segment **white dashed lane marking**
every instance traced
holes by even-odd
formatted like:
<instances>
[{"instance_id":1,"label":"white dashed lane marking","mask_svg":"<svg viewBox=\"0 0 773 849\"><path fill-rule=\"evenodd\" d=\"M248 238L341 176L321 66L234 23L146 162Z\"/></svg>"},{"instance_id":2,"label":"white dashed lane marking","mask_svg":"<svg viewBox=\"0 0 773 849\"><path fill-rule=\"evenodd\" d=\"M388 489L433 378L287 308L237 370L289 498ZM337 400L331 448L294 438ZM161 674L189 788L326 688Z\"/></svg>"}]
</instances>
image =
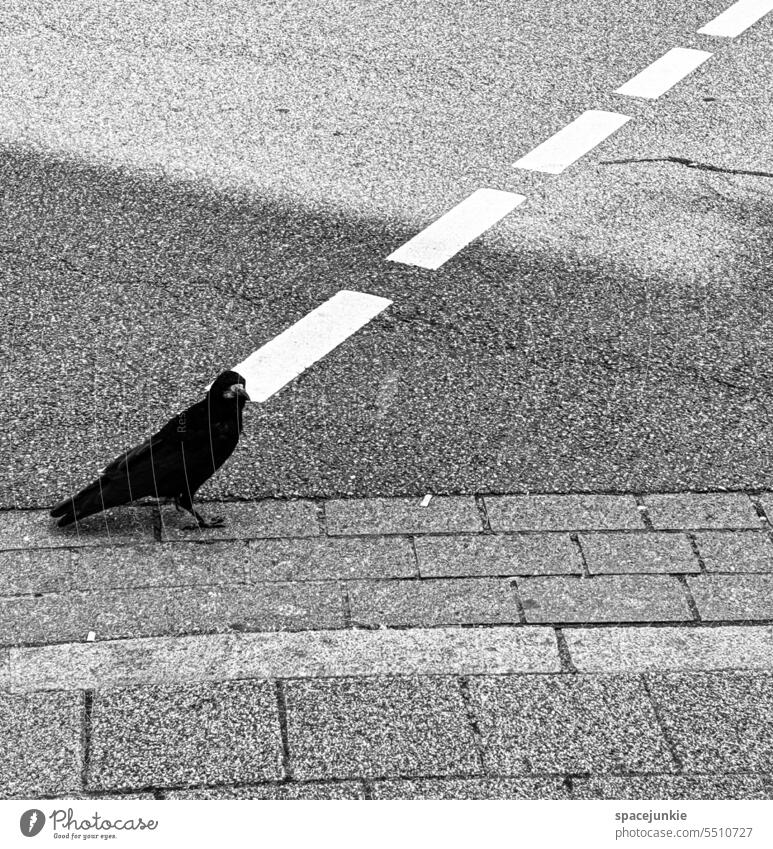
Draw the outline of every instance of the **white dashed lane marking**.
<instances>
[{"instance_id":1,"label":"white dashed lane marking","mask_svg":"<svg viewBox=\"0 0 773 849\"><path fill-rule=\"evenodd\" d=\"M773 9L773 0L740 0L700 29L697 33L706 35L731 38L736 37L759 20Z\"/></svg>"},{"instance_id":2,"label":"white dashed lane marking","mask_svg":"<svg viewBox=\"0 0 773 849\"><path fill-rule=\"evenodd\" d=\"M616 94L649 99L656 99L667 91L711 57L712 53L700 50L681 48L673 48L619 88L615 90Z\"/></svg>"},{"instance_id":3,"label":"white dashed lane marking","mask_svg":"<svg viewBox=\"0 0 773 849\"><path fill-rule=\"evenodd\" d=\"M392 304L392 300L363 293L342 290L263 346L233 368L245 378L247 391L252 401L263 402L317 361L326 355Z\"/></svg>"},{"instance_id":4,"label":"white dashed lane marking","mask_svg":"<svg viewBox=\"0 0 773 849\"><path fill-rule=\"evenodd\" d=\"M508 214L526 198L522 195L491 189L479 189L388 256L387 260L434 270L438 268L467 245Z\"/></svg>"},{"instance_id":5,"label":"white dashed lane marking","mask_svg":"<svg viewBox=\"0 0 773 849\"><path fill-rule=\"evenodd\" d=\"M584 112L576 119L516 162L515 166L524 169L556 174L560 173L582 156L600 143L631 119L630 117L616 113L598 110L589 110Z\"/></svg>"}]
</instances>

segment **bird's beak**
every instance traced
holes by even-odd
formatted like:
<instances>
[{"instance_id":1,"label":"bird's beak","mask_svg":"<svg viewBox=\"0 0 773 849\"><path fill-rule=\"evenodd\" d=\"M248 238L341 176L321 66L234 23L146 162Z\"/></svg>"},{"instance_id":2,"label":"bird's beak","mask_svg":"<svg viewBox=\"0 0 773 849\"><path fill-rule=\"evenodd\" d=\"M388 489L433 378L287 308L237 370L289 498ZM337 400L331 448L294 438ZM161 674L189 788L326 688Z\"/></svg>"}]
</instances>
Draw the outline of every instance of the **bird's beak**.
<instances>
[{"instance_id":1,"label":"bird's beak","mask_svg":"<svg viewBox=\"0 0 773 849\"><path fill-rule=\"evenodd\" d=\"M235 397L243 397L246 401L250 401L250 398L245 388L240 384L235 384L230 387L230 389Z\"/></svg>"}]
</instances>

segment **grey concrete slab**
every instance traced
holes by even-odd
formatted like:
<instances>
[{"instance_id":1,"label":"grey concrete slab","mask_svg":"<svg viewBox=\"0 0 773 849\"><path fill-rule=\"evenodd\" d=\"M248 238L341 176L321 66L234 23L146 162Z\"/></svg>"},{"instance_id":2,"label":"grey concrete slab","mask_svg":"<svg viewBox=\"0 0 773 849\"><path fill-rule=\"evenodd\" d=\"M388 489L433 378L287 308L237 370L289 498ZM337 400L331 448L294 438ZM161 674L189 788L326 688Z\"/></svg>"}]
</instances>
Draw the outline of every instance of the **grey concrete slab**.
<instances>
[{"instance_id":1,"label":"grey concrete slab","mask_svg":"<svg viewBox=\"0 0 773 849\"><path fill-rule=\"evenodd\" d=\"M712 670L736 668L763 670L773 670L773 626L726 626L706 628L665 627L659 628L619 628L567 629L564 634L571 658L576 668L582 672L637 672L651 670Z\"/></svg>"},{"instance_id":2,"label":"grey concrete slab","mask_svg":"<svg viewBox=\"0 0 773 849\"><path fill-rule=\"evenodd\" d=\"M72 553L73 586L82 590L93 589L165 586L187 586L245 582L247 574L243 543L192 544L182 545L156 543L150 546L98 549L93 547Z\"/></svg>"},{"instance_id":3,"label":"grey concrete slab","mask_svg":"<svg viewBox=\"0 0 773 849\"><path fill-rule=\"evenodd\" d=\"M647 573L679 573L700 572L700 565L693 552L689 538L681 534L651 533L617 534L595 534L580 534L581 543L589 571L593 574Z\"/></svg>"},{"instance_id":4,"label":"grey concrete slab","mask_svg":"<svg viewBox=\"0 0 773 849\"><path fill-rule=\"evenodd\" d=\"M559 622L642 622L692 620L683 590L676 578L660 575L605 575L588 578L552 577L516 578L517 586L527 621L531 623Z\"/></svg>"},{"instance_id":5,"label":"grey concrete slab","mask_svg":"<svg viewBox=\"0 0 773 849\"><path fill-rule=\"evenodd\" d=\"M76 792L82 789L81 774L83 763L82 735L84 702L82 693L41 693L19 696L0 692L0 738L4 742L0 749L0 795L33 798L40 796Z\"/></svg>"},{"instance_id":6,"label":"grey concrete slab","mask_svg":"<svg viewBox=\"0 0 773 849\"><path fill-rule=\"evenodd\" d=\"M166 504L161 510L162 538L166 541L180 540L191 541L221 539L249 539L271 537L310 537L319 536L320 528L317 518L317 509L314 502L305 500L293 500L267 499L254 502L213 502L200 505L200 512L208 518L222 515L225 519L224 527L186 530L184 526L191 525L192 517L184 511L179 512Z\"/></svg>"},{"instance_id":7,"label":"grey concrete slab","mask_svg":"<svg viewBox=\"0 0 773 849\"><path fill-rule=\"evenodd\" d=\"M345 627L342 592L335 582L267 582L260 584L181 588L168 596L167 606L171 631L178 633L217 632L233 630L288 630Z\"/></svg>"},{"instance_id":8,"label":"grey concrete slab","mask_svg":"<svg viewBox=\"0 0 773 849\"><path fill-rule=\"evenodd\" d=\"M385 499L377 498L327 501L324 505L328 533L332 535L373 534L418 534L438 532L482 532L483 524L472 496L458 497L448 497L434 496L426 508L421 506L422 498L395 498Z\"/></svg>"},{"instance_id":9,"label":"grey concrete slab","mask_svg":"<svg viewBox=\"0 0 773 849\"><path fill-rule=\"evenodd\" d=\"M588 772L673 771L675 767L641 680L634 676L537 675L533 676L472 677L469 684L472 709L480 727L485 768L490 775L507 775L530 772Z\"/></svg>"},{"instance_id":10,"label":"grey concrete slab","mask_svg":"<svg viewBox=\"0 0 773 849\"><path fill-rule=\"evenodd\" d=\"M480 773L480 764L458 681L454 678L387 677L375 679L341 679L294 681L285 683L290 761L293 777L300 779L395 777L418 775L475 775Z\"/></svg>"},{"instance_id":11,"label":"grey concrete slab","mask_svg":"<svg viewBox=\"0 0 773 849\"><path fill-rule=\"evenodd\" d=\"M573 779L572 797L578 799L627 799L646 800L650 799L665 800L677 799L732 800L740 799L759 800L772 798L761 776L756 775L725 775L720 773L713 775L694 775L600 776L584 777Z\"/></svg>"},{"instance_id":12,"label":"grey concrete slab","mask_svg":"<svg viewBox=\"0 0 773 849\"><path fill-rule=\"evenodd\" d=\"M364 630L207 635L174 638L168 637L38 647L12 650L12 670L8 668L6 685L18 692L46 689L91 689L142 684L181 684L205 680L389 675L510 674L532 672L559 672L561 667L554 630L535 627L502 627L474 629L446 628L368 631Z\"/></svg>"},{"instance_id":13,"label":"grey concrete slab","mask_svg":"<svg viewBox=\"0 0 773 849\"><path fill-rule=\"evenodd\" d=\"M461 537L441 536L416 537L415 544L421 574L426 577L460 577L506 575L557 574L578 573L582 572L582 562L578 551L568 534L547 534L536 535L492 535Z\"/></svg>"},{"instance_id":14,"label":"grey concrete slab","mask_svg":"<svg viewBox=\"0 0 773 849\"><path fill-rule=\"evenodd\" d=\"M282 777L282 757L277 703L273 684L266 682L232 681L170 687L139 687L98 691L94 696L91 721L91 755L87 780L89 789L104 791L169 785L235 783L277 780Z\"/></svg>"},{"instance_id":15,"label":"grey concrete slab","mask_svg":"<svg viewBox=\"0 0 773 849\"><path fill-rule=\"evenodd\" d=\"M326 539L316 540L271 540L249 541L244 554L251 580L281 580L290 581L303 580L410 577L417 574L416 559L409 540L401 538Z\"/></svg>"},{"instance_id":16,"label":"grey concrete slab","mask_svg":"<svg viewBox=\"0 0 773 849\"><path fill-rule=\"evenodd\" d=\"M749 531L747 532L703 532L695 534L697 546L706 568L710 572L773 572L773 542L765 531Z\"/></svg>"},{"instance_id":17,"label":"grey concrete slab","mask_svg":"<svg viewBox=\"0 0 773 849\"><path fill-rule=\"evenodd\" d=\"M109 590L98 592L73 592L36 596L22 596L5 599L0 606L0 644L6 645L73 642L87 639L88 632L93 631L98 639L107 639L168 633L172 626L167 610L169 600L164 593L164 588L153 589Z\"/></svg>"},{"instance_id":18,"label":"grey concrete slab","mask_svg":"<svg viewBox=\"0 0 773 849\"><path fill-rule=\"evenodd\" d=\"M742 772L773 772L773 677L770 673L754 672L716 672L712 673L691 673L647 674L650 690L660 718L685 772L732 774Z\"/></svg>"},{"instance_id":19,"label":"grey concrete slab","mask_svg":"<svg viewBox=\"0 0 773 849\"><path fill-rule=\"evenodd\" d=\"M687 580L702 620L725 620L748 621L773 619L773 574L746 574L724 575L715 574L709 575L692 576Z\"/></svg>"},{"instance_id":20,"label":"grey concrete slab","mask_svg":"<svg viewBox=\"0 0 773 849\"><path fill-rule=\"evenodd\" d=\"M373 783L373 799L435 800L468 800L551 799L564 800L570 797L561 777L549 777L531 778L494 778L389 780L377 781Z\"/></svg>"},{"instance_id":21,"label":"grey concrete slab","mask_svg":"<svg viewBox=\"0 0 773 849\"><path fill-rule=\"evenodd\" d=\"M172 800L264 800L268 799L283 800L303 799L310 800L365 799L363 783L354 781L327 782L296 782L257 784L246 786L232 787L226 786L169 791L164 793L164 798Z\"/></svg>"},{"instance_id":22,"label":"grey concrete slab","mask_svg":"<svg viewBox=\"0 0 773 849\"><path fill-rule=\"evenodd\" d=\"M20 550L0 551L0 596L40 592L59 592L72 587L72 554L70 550L60 549Z\"/></svg>"},{"instance_id":23,"label":"grey concrete slab","mask_svg":"<svg viewBox=\"0 0 773 849\"><path fill-rule=\"evenodd\" d=\"M484 498L492 530L499 531L539 530L546 531L575 530L644 529L644 524L633 497L629 495L609 496L611 495L576 495L490 496Z\"/></svg>"},{"instance_id":24,"label":"grey concrete slab","mask_svg":"<svg viewBox=\"0 0 773 849\"><path fill-rule=\"evenodd\" d=\"M759 528L761 523L748 496L742 493L716 493L710 494L678 493L669 494L645 495L644 500L648 514L656 528L669 529L736 528Z\"/></svg>"},{"instance_id":25,"label":"grey concrete slab","mask_svg":"<svg viewBox=\"0 0 773 849\"><path fill-rule=\"evenodd\" d=\"M0 549L30 549L56 547L74 547L112 544L119 545L153 541L153 515L151 507L123 507L89 517L66 528L58 528L46 510L14 510L0 511Z\"/></svg>"},{"instance_id":26,"label":"grey concrete slab","mask_svg":"<svg viewBox=\"0 0 773 849\"><path fill-rule=\"evenodd\" d=\"M353 582L346 587L353 625L425 626L447 624L516 624L520 622L516 594L510 580L490 578L409 580L374 582Z\"/></svg>"}]
</instances>

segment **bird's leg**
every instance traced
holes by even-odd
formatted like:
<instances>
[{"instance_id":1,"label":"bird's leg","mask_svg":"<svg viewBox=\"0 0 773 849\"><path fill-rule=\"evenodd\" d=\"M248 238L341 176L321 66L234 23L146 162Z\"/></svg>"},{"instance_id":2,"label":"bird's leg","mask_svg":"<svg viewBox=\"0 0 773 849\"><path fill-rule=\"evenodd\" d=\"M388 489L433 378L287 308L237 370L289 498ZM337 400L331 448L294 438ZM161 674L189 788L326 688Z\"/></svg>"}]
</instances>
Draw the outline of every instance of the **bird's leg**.
<instances>
[{"instance_id":1,"label":"bird's leg","mask_svg":"<svg viewBox=\"0 0 773 849\"><path fill-rule=\"evenodd\" d=\"M182 493L177 500L180 506L192 514L196 520L197 524L183 526L183 530L197 530L201 529L222 527L224 524L224 517L220 516L213 517L209 521L205 519L195 510L191 496L187 493Z\"/></svg>"}]
</instances>

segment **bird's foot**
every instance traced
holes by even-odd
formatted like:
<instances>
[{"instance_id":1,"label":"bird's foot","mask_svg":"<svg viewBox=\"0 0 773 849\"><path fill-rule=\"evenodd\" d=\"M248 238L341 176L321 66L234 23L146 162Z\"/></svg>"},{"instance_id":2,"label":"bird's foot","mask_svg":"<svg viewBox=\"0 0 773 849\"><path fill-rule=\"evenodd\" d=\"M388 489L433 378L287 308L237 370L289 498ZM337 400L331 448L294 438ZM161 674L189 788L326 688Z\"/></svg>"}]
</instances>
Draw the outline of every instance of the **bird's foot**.
<instances>
[{"instance_id":1,"label":"bird's foot","mask_svg":"<svg viewBox=\"0 0 773 849\"><path fill-rule=\"evenodd\" d=\"M212 528L213 529L223 527L225 524L225 518L222 516L211 517L211 520L206 520L201 517L198 517L198 523L183 526L182 530L200 530Z\"/></svg>"}]
</instances>

